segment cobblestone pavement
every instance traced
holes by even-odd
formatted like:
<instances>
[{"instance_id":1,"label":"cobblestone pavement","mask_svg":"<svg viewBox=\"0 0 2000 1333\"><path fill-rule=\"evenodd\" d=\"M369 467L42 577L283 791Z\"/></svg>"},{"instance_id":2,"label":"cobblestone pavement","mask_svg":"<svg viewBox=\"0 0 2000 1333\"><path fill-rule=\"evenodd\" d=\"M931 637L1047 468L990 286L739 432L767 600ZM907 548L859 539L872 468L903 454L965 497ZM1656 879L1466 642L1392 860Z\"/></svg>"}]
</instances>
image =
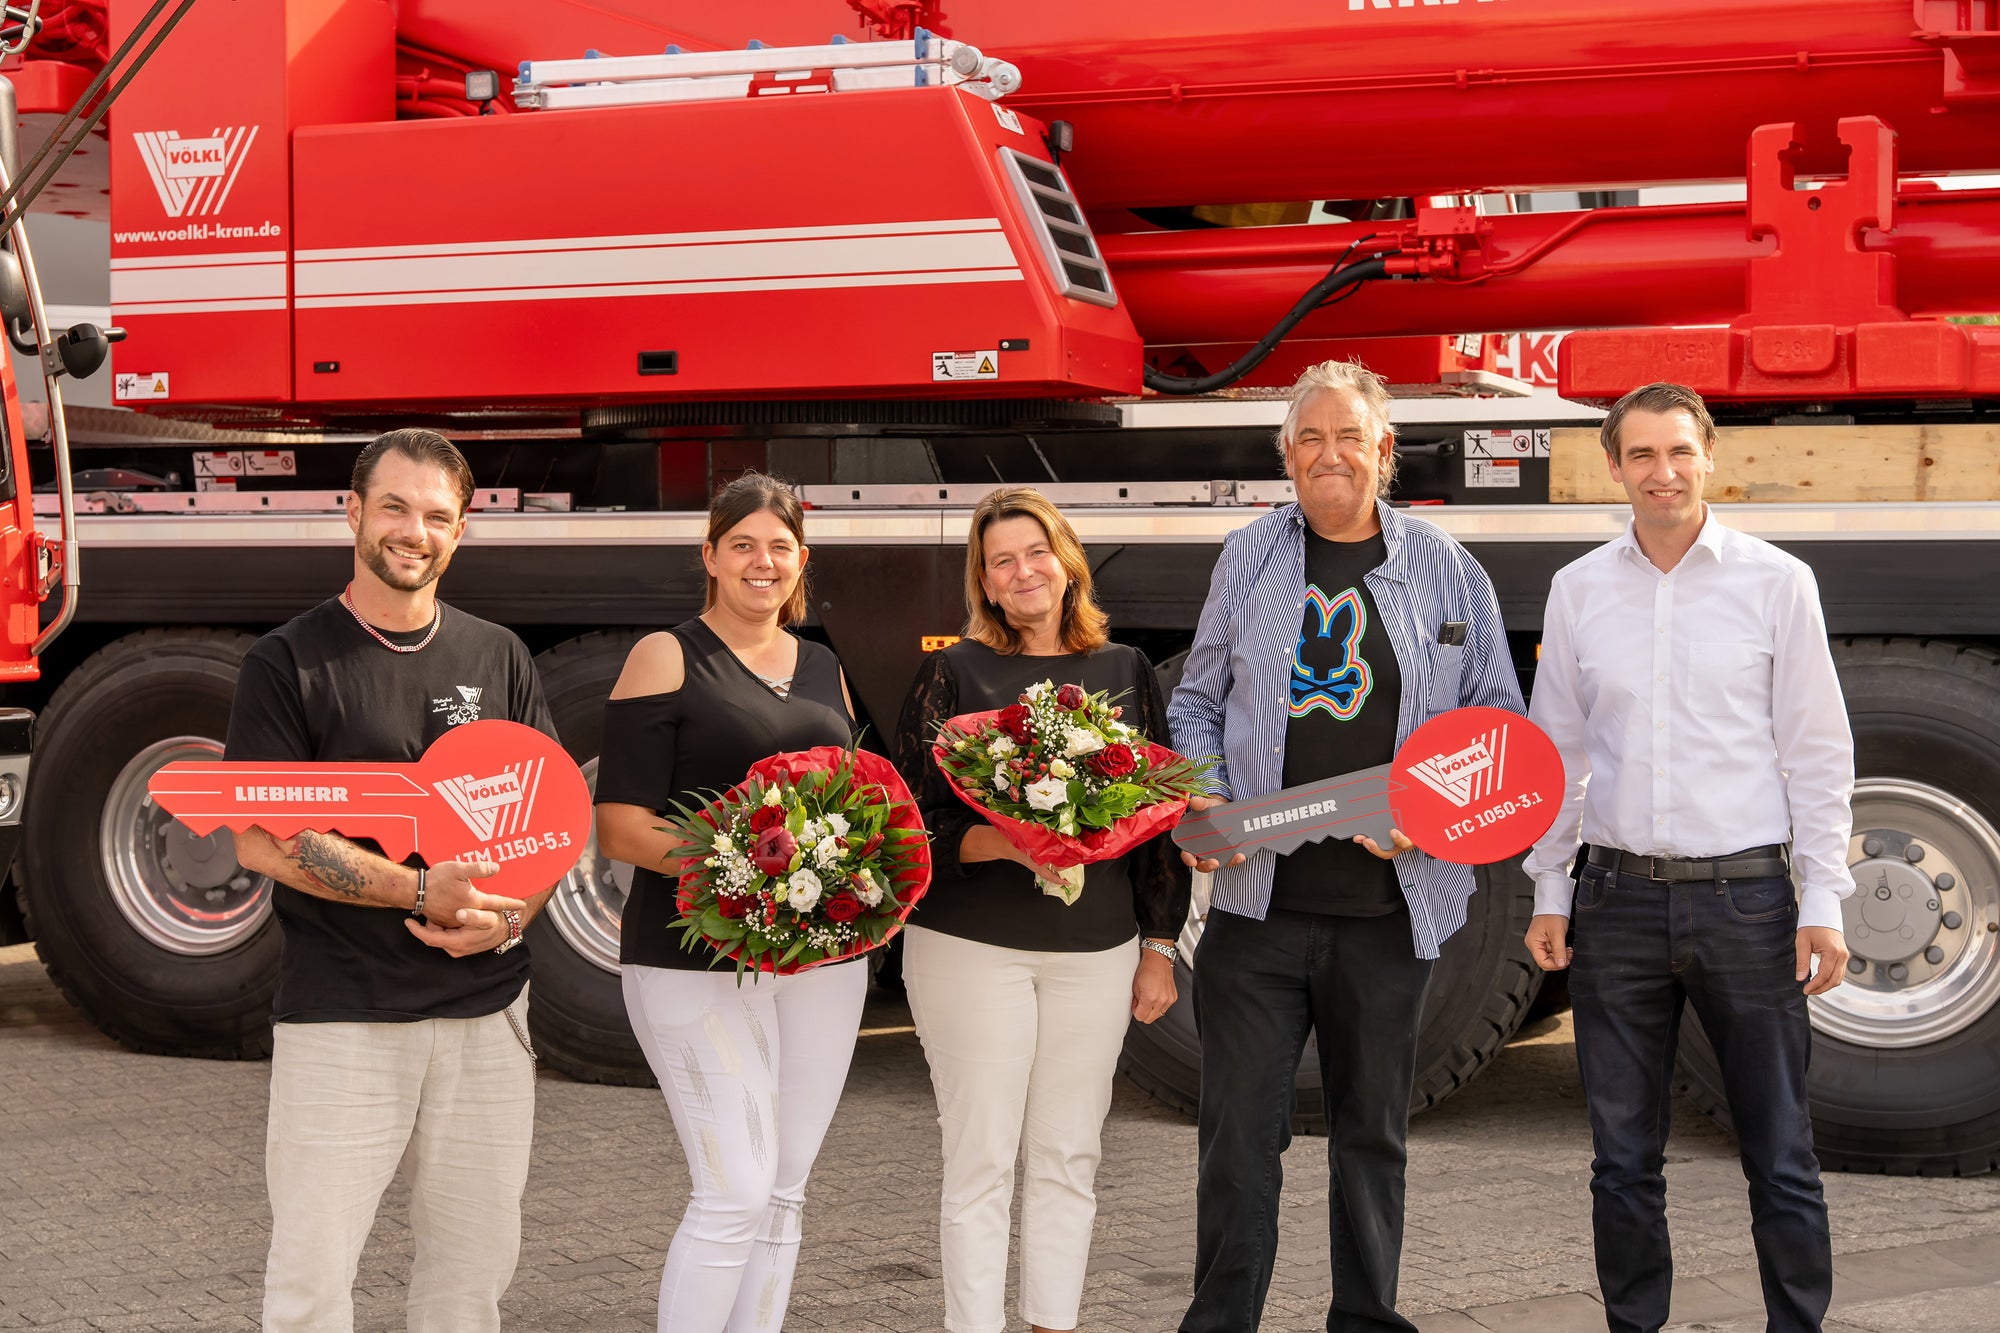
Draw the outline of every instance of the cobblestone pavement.
<instances>
[{"instance_id":1,"label":"cobblestone pavement","mask_svg":"<svg viewBox=\"0 0 2000 1333\"><path fill-rule=\"evenodd\" d=\"M269 1225L261 1168L267 1067L134 1056L97 1034L61 1001L27 947L0 951L0 1329L254 1329ZM1416 1121L1412 1135L1403 1307L1431 1331L1600 1328L1589 1257L1586 1126L1567 1024L1555 1020L1514 1045L1465 1093ZM900 1004L876 999L843 1103L814 1174L790 1330L937 1330L943 1325L935 1224L938 1139L925 1066ZM685 1199L686 1174L657 1092L587 1086L543 1076L521 1268L504 1305L512 1330L650 1329L660 1259ZM1843 1283L1834 1311L1845 1330L1993 1327L1952 1320L1990 1317L2000 1288L1975 1289L2000 1271L2000 1178L1928 1180L1832 1175L1826 1180ZM1152 1333L1174 1327L1189 1291L1193 1244L1194 1129L1121 1081L1108 1127L1084 1328ZM1680 1318L1719 1332L1757 1327L1744 1186L1730 1143L1691 1107L1680 1107L1669 1162ZM1322 1326L1327 1288L1323 1141L1301 1138L1288 1153L1281 1250L1265 1328L1288 1331ZM406 1193L392 1187L360 1267L357 1328L398 1330L409 1249ZM1918 1291L1929 1304L1893 1303Z\"/></svg>"}]
</instances>

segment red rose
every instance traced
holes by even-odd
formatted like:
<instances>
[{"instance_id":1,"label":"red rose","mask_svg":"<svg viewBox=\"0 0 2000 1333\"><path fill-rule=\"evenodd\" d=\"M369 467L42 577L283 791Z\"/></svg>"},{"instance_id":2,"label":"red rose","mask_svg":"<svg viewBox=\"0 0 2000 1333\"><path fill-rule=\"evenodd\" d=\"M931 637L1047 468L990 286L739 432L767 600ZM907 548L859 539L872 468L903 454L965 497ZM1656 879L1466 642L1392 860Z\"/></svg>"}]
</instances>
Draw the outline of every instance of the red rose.
<instances>
[{"instance_id":1,"label":"red rose","mask_svg":"<svg viewBox=\"0 0 2000 1333\"><path fill-rule=\"evenodd\" d=\"M798 849L796 839L786 828L780 826L767 829L759 834L750 857L753 865L765 875L775 877L785 873Z\"/></svg>"},{"instance_id":2,"label":"red rose","mask_svg":"<svg viewBox=\"0 0 2000 1333\"><path fill-rule=\"evenodd\" d=\"M1083 707L1087 697L1080 685L1071 683L1062 685L1056 692L1055 699L1058 706L1066 710L1074 710Z\"/></svg>"},{"instance_id":3,"label":"red rose","mask_svg":"<svg viewBox=\"0 0 2000 1333\"><path fill-rule=\"evenodd\" d=\"M786 814L782 807L759 804L750 817L750 826L753 833L760 834L785 822Z\"/></svg>"},{"instance_id":4,"label":"red rose","mask_svg":"<svg viewBox=\"0 0 2000 1333\"><path fill-rule=\"evenodd\" d=\"M1097 774L1107 778L1122 778L1133 774L1137 767L1136 757L1128 744L1114 743L1087 757L1084 762Z\"/></svg>"},{"instance_id":5,"label":"red rose","mask_svg":"<svg viewBox=\"0 0 2000 1333\"><path fill-rule=\"evenodd\" d=\"M745 918L754 902L754 898L747 896L728 896L718 895L716 903L719 914L726 919L741 919Z\"/></svg>"},{"instance_id":6,"label":"red rose","mask_svg":"<svg viewBox=\"0 0 2000 1333\"><path fill-rule=\"evenodd\" d=\"M1032 736L1030 710L1025 706L1018 704L1002 710L996 719L996 726L1017 744L1026 744Z\"/></svg>"},{"instance_id":7,"label":"red rose","mask_svg":"<svg viewBox=\"0 0 2000 1333\"><path fill-rule=\"evenodd\" d=\"M885 834L877 833L869 837L860 850L859 855L864 859L872 857L879 851L885 840Z\"/></svg>"},{"instance_id":8,"label":"red rose","mask_svg":"<svg viewBox=\"0 0 2000 1333\"><path fill-rule=\"evenodd\" d=\"M823 912L828 920L837 923L849 922L861 915L864 909L863 903L851 893L844 891L824 901Z\"/></svg>"}]
</instances>

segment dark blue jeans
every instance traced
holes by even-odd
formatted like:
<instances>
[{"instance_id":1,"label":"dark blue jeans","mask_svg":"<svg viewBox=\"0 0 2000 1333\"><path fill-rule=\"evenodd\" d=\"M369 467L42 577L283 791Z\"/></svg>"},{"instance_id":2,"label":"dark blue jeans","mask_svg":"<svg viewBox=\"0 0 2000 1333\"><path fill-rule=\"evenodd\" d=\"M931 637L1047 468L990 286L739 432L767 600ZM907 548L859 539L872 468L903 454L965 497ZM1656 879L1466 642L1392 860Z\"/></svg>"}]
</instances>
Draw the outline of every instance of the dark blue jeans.
<instances>
[{"instance_id":1,"label":"dark blue jeans","mask_svg":"<svg viewBox=\"0 0 2000 1333\"><path fill-rule=\"evenodd\" d=\"M1210 914L1195 960L1193 997L1202 1038L1195 1290L1181 1333L1251 1333L1260 1320L1276 1257L1283 1153L1291 1140L1294 1077L1308 1034L1316 1033L1328 1113L1329 1215L1333 1290L1325 1327L1332 1333L1413 1333L1415 1326L1395 1312L1404 1212L1405 1145L1419 1021L1432 963L1415 957L1408 913L1359 919L1275 910L1262 922L1215 909Z\"/></svg>"},{"instance_id":2,"label":"dark blue jeans","mask_svg":"<svg viewBox=\"0 0 2000 1333\"><path fill-rule=\"evenodd\" d=\"M1597 1272L1611 1333L1651 1333L1667 1322L1672 1273L1663 1166L1670 1125L1673 1073L1683 1007L1691 1002L1719 1058L1751 1203L1752 1227L1770 1333L1809 1333L1819 1330L1832 1293L1830 1239L1805 1089L1811 1039L1806 1002L1794 976L1797 915L1791 882L1783 877L1667 884L1590 865L1582 872L1573 910L1572 1000L1577 1054L1594 1137L1592 1193Z\"/></svg>"}]
</instances>

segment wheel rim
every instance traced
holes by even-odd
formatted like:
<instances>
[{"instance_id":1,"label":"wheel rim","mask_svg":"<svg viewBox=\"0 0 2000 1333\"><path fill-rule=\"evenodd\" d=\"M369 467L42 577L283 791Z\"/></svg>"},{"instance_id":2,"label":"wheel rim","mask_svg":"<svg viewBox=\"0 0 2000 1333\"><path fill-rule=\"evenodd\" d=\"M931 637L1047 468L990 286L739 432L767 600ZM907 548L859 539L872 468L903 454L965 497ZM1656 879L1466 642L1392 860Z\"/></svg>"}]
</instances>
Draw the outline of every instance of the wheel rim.
<instances>
[{"instance_id":1,"label":"wheel rim","mask_svg":"<svg viewBox=\"0 0 2000 1333\"><path fill-rule=\"evenodd\" d=\"M631 866L605 858L598 848L593 817L591 832L579 860L557 888L547 910L559 933L575 952L602 969L615 974L619 969L620 924L631 884ZM592 758L580 767L587 784L594 796L599 760Z\"/></svg>"},{"instance_id":2,"label":"wheel rim","mask_svg":"<svg viewBox=\"0 0 2000 1333\"><path fill-rule=\"evenodd\" d=\"M1844 927L1852 957L1844 984L1809 1002L1813 1025L1826 1035L1864 1047L1901 1048L1937 1042L1977 1022L2000 998L2000 836L1985 818L1948 793L1922 783L1898 779L1864 779L1857 782L1853 799L1854 831L1848 856L1858 888L1843 904Z\"/></svg>"},{"instance_id":3,"label":"wheel rim","mask_svg":"<svg viewBox=\"0 0 2000 1333\"><path fill-rule=\"evenodd\" d=\"M181 956L206 956L231 949L258 932L271 912L272 880L245 870L236 861L232 836L226 828L198 838L154 802L146 790L149 779L165 765L181 760L220 761L223 746L205 737L181 736L160 741L139 752L124 766L107 795L100 824L100 855L112 898L129 924L151 944Z\"/></svg>"}]
</instances>

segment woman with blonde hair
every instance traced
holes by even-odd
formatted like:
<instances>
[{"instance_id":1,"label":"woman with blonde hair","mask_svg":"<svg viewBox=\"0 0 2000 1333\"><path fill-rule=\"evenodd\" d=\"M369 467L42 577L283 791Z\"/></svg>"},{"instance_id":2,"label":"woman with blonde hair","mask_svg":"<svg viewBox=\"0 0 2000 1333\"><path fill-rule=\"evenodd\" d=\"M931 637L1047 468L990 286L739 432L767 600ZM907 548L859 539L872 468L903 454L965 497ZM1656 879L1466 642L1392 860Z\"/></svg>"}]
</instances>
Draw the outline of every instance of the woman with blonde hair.
<instances>
[{"instance_id":1,"label":"woman with blonde hair","mask_svg":"<svg viewBox=\"0 0 2000 1333\"><path fill-rule=\"evenodd\" d=\"M753 473L730 482L712 500L702 556L707 575L706 605L700 616L635 644L609 700L596 791L596 831L602 854L636 867L621 929L621 974L631 1024L667 1101L691 1176L691 1198L666 1254L657 1313L660 1333L759 1333L782 1325L799 1251L805 1182L844 1087L866 992L867 964L848 960L788 976L738 975L704 947L684 950L675 883L681 843L659 826L677 802L690 808L741 781L752 764L774 753L850 743L854 726L842 671L832 651L789 632L806 614L803 514L795 494L776 478Z\"/></svg>"},{"instance_id":2,"label":"woman with blonde hair","mask_svg":"<svg viewBox=\"0 0 2000 1333\"><path fill-rule=\"evenodd\" d=\"M1174 1004L1173 947L1189 908L1189 877L1166 838L1157 838L1118 860L1091 865L1073 906L1037 887L1039 867L959 798L931 760L930 743L940 724L956 714L1007 706L1043 679L1121 696L1127 722L1152 740L1167 740L1164 703L1152 668L1138 650L1109 642L1082 545L1056 505L1031 488L1003 488L990 493L973 513L967 547L965 637L925 660L904 707L896 740L897 759L933 835L934 880L907 929L903 970L912 1013L930 1065L943 1133L942 1254L949 1333L998 1333L1006 1327L1004 1296L1015 1166L1022 1165L1020 1314L1040 1333L1076 1328L1095 1210L1094 1179L1118 1056L1129 1021L1152 1022Z\"/></svg>"}]
</instances>

